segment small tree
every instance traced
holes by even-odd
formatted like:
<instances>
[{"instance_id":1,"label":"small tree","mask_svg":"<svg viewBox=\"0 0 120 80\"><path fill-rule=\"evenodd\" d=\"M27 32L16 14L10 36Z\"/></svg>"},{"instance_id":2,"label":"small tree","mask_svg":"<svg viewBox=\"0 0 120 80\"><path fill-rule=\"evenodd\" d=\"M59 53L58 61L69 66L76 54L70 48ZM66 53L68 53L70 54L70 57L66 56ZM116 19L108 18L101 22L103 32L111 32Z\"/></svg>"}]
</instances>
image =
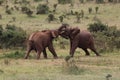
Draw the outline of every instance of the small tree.
<instances>
[{"instance_id":1,"label":"small tree","mask_svg":"<svg viewBox=\"0 0 120 80\"><path fill-rule=\"evenodd\" d=\"M33 13L33 11L31 11L30 9L26 11L26 14L29 16L27 17L31 17Z\"/></svg>"},{"instance_id":2,"label":"small tree","mask_svg":"<svg viewBox=\"0 0 120 80\"><path fill-rule=\"evenodd\" d=\"M97 12L98 14L98 11L99 7L95 7L96 14Z\"/></svg>"},{"instance_id":3,"label":"small tree","mask_svg":"<svg viewBox=\"0 0 120 80\"><path fill-rule=\"evenodd\" d=\"M85 17L84 16L84 12L85 11L81 10L81 18Z\"/></svg>"},{"instance_id":4,"label":"small tree","mask_svg":"<svg viewBox=\"0 0 120 80\"><path fill-rule=\"evenodd\" d=\"M80 23L80 18L81 18L79 13L76 15L77 23Z\"/></svg>"},{"instance_id":5,"label":"small tree","mask_svg":"<svg viewBox=\"0 0 120 80\"><path fill-rule=\"evenodd\" d=\"M0 37L1 37L3 30L3 28L1 24L0 26Z\"/></svg>"},{"instance_id":6,"label":"small tree","mask_svg":"<svg viewBox=\"0 0 120 80\"><path fill-rule=\"evenodd\" d=\"M6 9L6 11L5 12L10 15L11 13L12 15L12 13L10 9Z\"/></svg>"},{"instance_id":7,"label":"small tree","mask_svg":"<svg viewBox=\"0 0 120 80\"><path fill-rule=\"evenodd\" d=\"M96 0L96 3L104 3L104 0Z\"/></svg>"},{"instance_id":8,"label":"small tree","mask_svg":"<svg viewBox=\"0 0 120 80\"><path fill-rule=\"evenodd\" d=\"M1 4L5 1L4 0L0 0L0 5L3 5Z\"/></svg>"},{"instance_id":9,"label":"small tree","mask_svg":"<svg viewBox=\"0 0 120 80\"><path fill-rule=\"evenodd\" d=\"M79 0L80 3L84 3L84 0Z\"/></svg>"},{"instance_id":10,"label":"small tree","mask_svg":"<svg viewBox=\"0 0 120 80\"><path fill-rule=\"evenodd\" d=\"M35 14L47 14L49 11L49 7L47 5L43 4L44 5L39 4L37 7L37 13Z\"/></svg>"},{"instance_id":11,"label":"small tree","mask_svg":"<svg viewBox=\"0 0 120 80\"><path fill-rule=\"evenodd\" d=\"M36 2L43 1L41 0L33 0Z\"/></svg>"},{"instance_id":12,"label":"small tree","mask_svg":"<svg viewBox=\"0 0 120 80\"><path fill-rule=\"evenodd\" d=\"M59 19L62 24L64 18L62 14L60 17L59 15Z\"/></svg>"},{"instance_id":13,"label":"small tree","mask_svg":"<svg viewBox=\"0 0 120 80\"><path fill-rule=\"evenodd\" d=\"M72 0L58 0L59 5L60 4L63 4L72 3Z\"/></svg>"},{"instance_id":14,"label":"small tree","mask_svg":"<svg viewBox=\"0 0 120 80\"><path fill-rule=\"evenodd\" d=\"M58 4L54 4L53 6L56 11L57 5Z\"/></svg>"},{"instance_id":15,"label":"small tree","mask_svg":"<svg viewBox=\"0 0 120 80\"><path fill-rule=\"evenodd\" d=\"M2 15L0 13L0 19L2 19Z\"/></svg>"},{"instance_id":16,"label":"small tree","mask_svg":"<svg viewBox=\"0 0 120 80\"><path fill-rule=\"evenodd\" d=\"M55 18L53 14L49 14L48 17L48 21L49 23L55 19Z\"/></svg>"},{"instance_id":17,"label":"small tree","mask_svg":"<svg viewBox=\"0 0 120 80\"><path fill-rule=\"evenodd\" d=\"M92 8L88 8L89 14L93 13L92 12Z\"/></svg>"},{"instance_id":18,"label":"small tree","mask_svg":"<svg viewBox=\"0 0 120 80\"><path fill-rule=\"evenodd\" d=\"M25 6L22 6L21 9L22 12L25 13L30 10L29 9L29 8Z\"/></svg>"}]
</instances>

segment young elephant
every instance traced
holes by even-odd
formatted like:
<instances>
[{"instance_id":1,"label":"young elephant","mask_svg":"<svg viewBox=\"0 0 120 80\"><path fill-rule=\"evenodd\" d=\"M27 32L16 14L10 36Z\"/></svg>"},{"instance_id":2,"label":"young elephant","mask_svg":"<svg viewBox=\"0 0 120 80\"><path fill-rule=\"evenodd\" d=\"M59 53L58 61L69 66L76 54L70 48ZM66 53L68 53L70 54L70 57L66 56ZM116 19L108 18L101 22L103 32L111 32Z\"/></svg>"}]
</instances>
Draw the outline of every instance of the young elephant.
<instances>
[{"instance_id":1,"label":"young elephant","mask_svg":"<svg viewBox=\"0 0 120 80\"><path fill-rule=\"evenodd\" d=\"M57 58L57 55L53 47L53 45L52 40L57 37L58 37L59 33L58 35L58 30L45 30L43 31L39 31L31 34L28 40L27 48L27 52L25 56L25 59L27 59L29 55L29 52L30 54L31 50L35 50L37 54L37 59L41 58L40 57L41 52L43 52L44 58L47 58L46 47L48 47L49 51L53 54L54 58Z\"/></svg>"},{"instance_id":2,"label":"young elephant","mask_svg":"<svg viewBox=\"0 0 120 80\"><path fill-rule=\"evenodd\" d=\"M87 49L89 48L90 49L98 56L100 56L96 50L94 46L94 42L93 37L90 32L86 31L80 31L80 29L76 27L77 28L72 28L68 26L70 25L64 24L58 29L60 33L60 37L61 36L67 39L70 39L70 54L73 58L74 54L74 53L77 47L81 48L85 51L86 55L90 55Z\"/></svg>"}]
</instances>

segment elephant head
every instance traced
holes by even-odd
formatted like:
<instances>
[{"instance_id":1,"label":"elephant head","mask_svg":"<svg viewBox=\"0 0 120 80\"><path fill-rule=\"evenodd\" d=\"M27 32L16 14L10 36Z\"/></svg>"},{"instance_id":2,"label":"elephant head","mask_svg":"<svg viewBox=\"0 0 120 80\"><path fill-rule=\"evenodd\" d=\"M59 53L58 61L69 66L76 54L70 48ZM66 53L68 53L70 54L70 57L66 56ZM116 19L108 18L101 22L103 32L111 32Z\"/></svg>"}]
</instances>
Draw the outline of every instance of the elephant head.
<instances>
[{"instance_id":1,"label":"elephant head","mask_svg":"<svg viewBox=\"0 0 120 80\"><path fill-rule=\"evenodd\" d=\"M58 30L53 30L52 29L51 34L53 38L57 38L59 35Z\"/></svg>"},{"instance_id":2,"label":"elephant head","mask_svg":"<svg viewBox=\"0 0 120 80\"><path fill-rule=\"evenodd\" d=\"M58 30L42 30L42 32L50 34L52 38L57 38L59 35Z\"/></svg>"},{"instance_id":3,"label":"elephant head","mask_svg":"<svg viewBox=\"0 0 120 80\"><path fill-rule=\"evenodd\" d=\"M63 25L59 27L58 32L59 30L60 36L61 36L67 39L73 39L79 32L80 34L80 29L76 27L74 28L71 27L67 24L61 24Z\"/></svg>"}]
</instances>

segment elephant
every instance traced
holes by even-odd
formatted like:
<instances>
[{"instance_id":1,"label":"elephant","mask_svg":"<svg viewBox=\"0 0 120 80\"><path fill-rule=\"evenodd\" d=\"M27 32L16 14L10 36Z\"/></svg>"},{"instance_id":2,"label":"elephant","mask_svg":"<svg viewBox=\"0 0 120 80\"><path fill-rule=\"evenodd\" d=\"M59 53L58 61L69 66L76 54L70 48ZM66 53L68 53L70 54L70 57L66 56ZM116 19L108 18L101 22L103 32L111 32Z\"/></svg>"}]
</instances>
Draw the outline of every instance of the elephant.
<instances>
[{"instance_id":1,"label":"elephant","mask_svg":"<svg viewBox=\"0 0 120 80\"><path fill-rule=\"evenodd\" d=\"M74 28L69 26L68 24L63 24L59 27L58 31L60 32L60 36L67 39L70 39L70 53L69 53L72 58L74 55L74 53L77 47L81 48L83 51L84 49L84 51L86 54L86 56L89 56L90 54L87 49L91 49L97 56L101 56L100 55L96 50L94 44L94 40L92 35L89 31L85 30L81 31L78 27L74 27Z\"/></svg>"},{"instance_id":2,"label":"elephant","mask_svg":"<svg viewBox=\"0 0 120 80\"><path fill-rule=\"evenodd\" d=\"M47 58L46 48L48 47L49 51L51 52L54 57L54 58L58 58L56 53L53 47L53 42L52 44L53 39L58 37L59 35L58 30L42 30L44 31L39 31L32 33L29 37L27 41L27 51L24 58L27 59L29 55L29 52L30 54L31 50L35 50L35 51L37 54L37 59L41 58L40 57L41 52L43 52L44 58Z\"/></svg>"}]
</instances>

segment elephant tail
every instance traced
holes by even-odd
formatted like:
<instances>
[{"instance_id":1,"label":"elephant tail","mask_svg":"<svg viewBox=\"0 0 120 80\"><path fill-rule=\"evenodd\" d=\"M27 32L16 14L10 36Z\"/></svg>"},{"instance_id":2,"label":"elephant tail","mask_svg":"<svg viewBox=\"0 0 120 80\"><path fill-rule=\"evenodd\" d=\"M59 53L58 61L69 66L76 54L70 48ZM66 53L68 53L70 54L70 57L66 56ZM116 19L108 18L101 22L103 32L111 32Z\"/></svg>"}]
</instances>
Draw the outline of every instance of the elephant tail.
<instances>
[{"instance_id":1,"label":"elephant tail","mask_svg":"<svg viewBox=\"0 0 120 80\"><path fill-rule=\"evenodd\" d=\"M28 40L28 47L31 49L35 49L34 42L33 40Z\"/></svg>"},{"instance_id":2,"label":"elephant tail","mask_svg":"<svg viewBox=\"0 0 120 80\"><path fill-rule=\"evenodd\" d=\"M33 40L29 40L28 43L28 45L33 46L34 45L34 41Z\"/></svg>"},{"instance_id":3,"label":"elephant tail","mask_svg":"<svg viewBox=\"0 0 120 80\"><path fill-rule=\"evenodd\" d=\"M89 41L89 45L90 47L94 47L94 38L91 36L90 35Z\"/></svg>"}]
</instances>

